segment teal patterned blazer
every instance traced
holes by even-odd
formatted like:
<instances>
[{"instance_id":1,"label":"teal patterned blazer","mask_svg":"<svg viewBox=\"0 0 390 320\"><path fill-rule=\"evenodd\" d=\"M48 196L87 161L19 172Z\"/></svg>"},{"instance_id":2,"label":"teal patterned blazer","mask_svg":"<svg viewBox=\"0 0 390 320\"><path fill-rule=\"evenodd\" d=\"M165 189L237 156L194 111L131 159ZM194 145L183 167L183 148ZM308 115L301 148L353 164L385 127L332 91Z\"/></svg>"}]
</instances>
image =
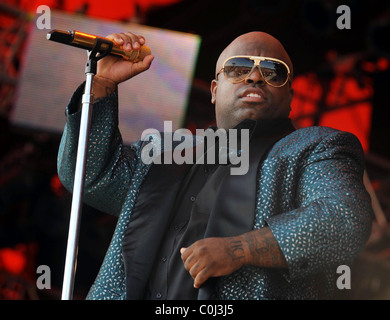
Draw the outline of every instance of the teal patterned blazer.
<instances>
[{"instance_id":1,"label":"teal patterned blazer","mask_svg":"<svg viewBox=\"0 0 390 320\"><path fill-rule=\"evenodd\" d=\"M339 265L350 265L363 249L371 231L371 223L373 216L370 198L363 184L364 155L360 142L353 134L326 127L310 127L296 130L275 143L267 154L257 172L255 209L252 230L269 226L278 242L288 264L288 269L284 270L245 266L228 276L217 278L212 299L331 299L336 286L336 270ZM141 149L146 142L139 141L129 146L124 146L118 127L118 101L117 92L94 103L86 170L84 202L102 211L118 217L117 226L98 275L86 299L127 299L126 272L122 254L123 236L132 221L132 213L140 198L147 198L140 190L152 166L141 162ZM80 113L77 109L84 89L81 85L73 95L66 109L67 120L60 145L58 156L58 171L61 183L72 192L79 129ZM156 239L146 239L152 247L157 245Z\"/></svg>"}]
</instances>

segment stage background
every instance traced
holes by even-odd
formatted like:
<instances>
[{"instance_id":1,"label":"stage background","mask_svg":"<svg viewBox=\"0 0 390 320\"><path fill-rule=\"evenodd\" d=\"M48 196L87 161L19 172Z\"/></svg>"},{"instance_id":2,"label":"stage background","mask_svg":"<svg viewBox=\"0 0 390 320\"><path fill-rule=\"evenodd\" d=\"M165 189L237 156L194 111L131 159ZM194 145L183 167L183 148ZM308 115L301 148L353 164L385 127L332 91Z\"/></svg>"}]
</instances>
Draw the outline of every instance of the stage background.
<instances>
[{"instance_id":1,"label":"stage background","mask_svg":"<svg viewBox=\"0 0 390 320\"><path fill-rule=\"evenodd\" d=\"M133 24L115 23L105 20L88 18L84 16L77 16L54 11L51 14L51 28L65 31L76 30L91 34L105 36L109 34L126 30L131 30L135 33L144 35L156 58L148 71L120 85L119 106L120 128L124 142L129 145L139 139L144 129L153 128L162 131L164 120L171 120L174 130L183 126L194 71L200 43L200 37L195 35ZM10 121L15 126L60 134L63 130L65 122L63 105L67 102L74 91L86 78L84 71L88 51L46 40L47 29L37 29L35 20L28 27L29 31L25 47L24 58L20 69L19 80L15 97L15 104L10 115Z\"/></svg>"}]
</instances>

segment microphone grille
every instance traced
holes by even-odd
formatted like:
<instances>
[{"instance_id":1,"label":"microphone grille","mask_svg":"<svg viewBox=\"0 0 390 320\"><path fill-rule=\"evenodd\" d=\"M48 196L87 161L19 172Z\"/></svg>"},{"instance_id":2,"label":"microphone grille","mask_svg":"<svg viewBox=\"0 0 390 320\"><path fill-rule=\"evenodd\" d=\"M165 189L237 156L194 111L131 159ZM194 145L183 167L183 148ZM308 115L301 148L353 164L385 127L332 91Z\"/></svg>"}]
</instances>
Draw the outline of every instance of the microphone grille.
<instances>
[{"instance_id":1,"label":"microphone grille","mask_svg":"<svg viewBox=\"0 0 390 320\"><path fill-rule=\"evenodd\" d=\"M142 61L146 56L151 54L151 50L148 46L144 45L143 45L140 50L139 57L138 56L138 61Z\"/></svg>"},{"instance_id":2,"label":"microphone grille","mask_svg":"<svg viewBox=\"0 0 390 320\"><path fill-rule=\"evenodd\" d=\"M148 46L144 45L138 50L137 50L129 52L125 52L125 54L124 58L129 61L134 62L138 62L143 60L146 56L151 54L151 50Z\"/></svg>"}]
</instances>

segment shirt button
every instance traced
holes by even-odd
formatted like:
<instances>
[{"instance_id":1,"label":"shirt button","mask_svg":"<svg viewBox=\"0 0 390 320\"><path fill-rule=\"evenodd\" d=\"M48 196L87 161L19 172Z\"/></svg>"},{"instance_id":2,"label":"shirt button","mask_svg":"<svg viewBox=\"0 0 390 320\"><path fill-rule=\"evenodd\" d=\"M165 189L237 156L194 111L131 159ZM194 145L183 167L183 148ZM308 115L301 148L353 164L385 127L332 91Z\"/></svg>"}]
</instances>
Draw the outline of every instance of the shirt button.
<instances>
[{"instance_id":1,"label":"shirt button","mask_svg":"<svg viewBox=\"0 0 390 320\"><path fill-rule=\"evenodd\" d=\"M175 231L179 230L180 229L180 225L176 224L177 225L173 225L175 226L173 227Z\"/></svg>"},{"instance_id":2,"label":"shirt button","mask_svg":"<svg viewBox=\"0 0 390 320\"><path fill-rule=\"evenodd\" d=\"M193 203L196 199L196 197L195 196L191 196L190 199Z\"/></svg>"},{"instance_id":3,"label":"shirt button","mask_svg":"<svg viewBox=\"0 0 390 320\"><path fill-rule=\"evenodd\" d=\"M166 259L168 258L164 257L160 260L164 263L168 260Z\"/></svg>"},{"instance_id":4,"label":"shirt button","mask_svg":"<svg viewBox=\"0 0 390 320\"><path fill-rule=\"evenodd\" d=\"M156 296L157 299L161 299L162 298L162 294L161 293L157 293Z\"/></svg>"}]
</instances>

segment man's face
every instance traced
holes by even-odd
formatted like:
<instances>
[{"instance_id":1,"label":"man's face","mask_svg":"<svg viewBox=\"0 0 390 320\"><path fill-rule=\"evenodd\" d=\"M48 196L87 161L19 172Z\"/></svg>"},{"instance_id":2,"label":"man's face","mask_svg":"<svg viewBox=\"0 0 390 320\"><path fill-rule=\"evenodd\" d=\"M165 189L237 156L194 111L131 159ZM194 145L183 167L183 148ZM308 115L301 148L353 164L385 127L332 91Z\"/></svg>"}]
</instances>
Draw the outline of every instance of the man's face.
<instances>
[{"instance_id":1,"label":"man's face","mask_svg":"<svg viewBox=\"0 0 390 320\"><path fill-rule=\"evenodd\" d=\"M237 83L232 83L227 80L221 71L216 80L213 80L211 85L212 101L215 105L216 111L216 121L218 127L227 129L232 128L245 119L266 119L287 118L290 112L290 107L293 95L289 80L283 87L273 87L266 83L259 72L258 68L255 69L243 82ZM277 44L273 43L272 38L265 37L261 34L254 33L244 37L240 40L233 42L222 54L217 64L218 72L222 67L222 62L229 57L235 55L242 55L261 56L279 59L287 63L284 53L284 49Z\"/></svg>"}]
</instances>

